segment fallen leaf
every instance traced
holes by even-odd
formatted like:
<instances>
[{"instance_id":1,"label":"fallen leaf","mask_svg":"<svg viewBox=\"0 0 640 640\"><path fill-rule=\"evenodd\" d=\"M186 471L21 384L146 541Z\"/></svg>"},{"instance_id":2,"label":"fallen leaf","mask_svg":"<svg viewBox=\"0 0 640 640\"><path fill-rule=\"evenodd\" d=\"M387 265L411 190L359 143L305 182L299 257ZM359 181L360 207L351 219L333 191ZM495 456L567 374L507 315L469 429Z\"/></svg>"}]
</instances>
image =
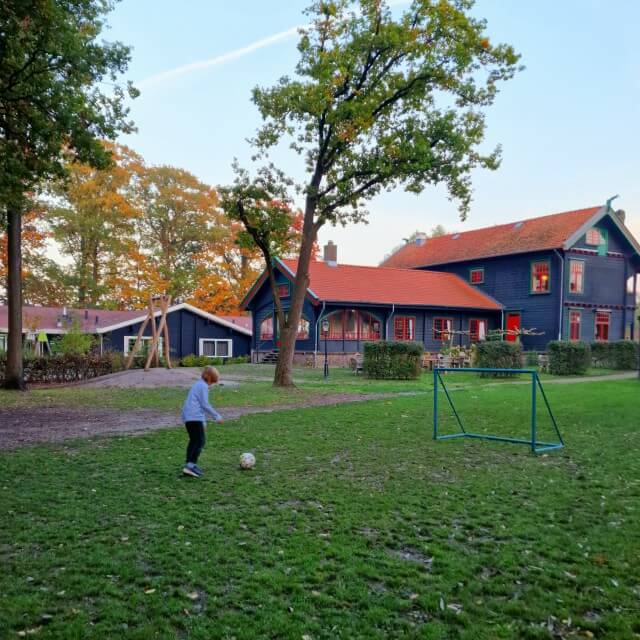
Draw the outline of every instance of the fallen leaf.
<instances>
[{"instance_id":1,"label":"fallen leaf","mask_svg":"<svg viewBox=\"0 0 640 640\"><path fill-rule=\"evenodd\" d=\"M411 593L409 597L410 600L414 601L420 596L416 593Z\"/></svg>"},{"instance_id":2,"label":"fallen leaf","mask_svg":"<svg viewBox=\"0 0 640 640\"><path fill-rule=\"evenodd\" d=\"M444 599L441 597L439 601L439 606L440 610L444 611L445 607Z\"/></svg>"},{"instance_id":3,"label":"fallen leaf","mask_svg":"<svg viewBox=\"0 0 640 640\"><path fill-rule=\"evenodd\" d=\"M151 594L155 593L156 590L153 588L149 588L151 589L147 589L143 592L146 594Z\"/></svg>"},{"instance_id":4,"label":"fallen leaf","mask_svg":"<svg viewBox=\"0 0 640 640\"><path fill-rule=\"evenodd\" d=\"M457 614L459 614L462 610L462 605L454 603L452 603L447 605L447 608L453 611Z\"/></svg>"},{"instance_id":5,"label":"fallen leaf","mask_svg":"<svg viewBox=\"0 0 640 640\"><path fill-rule=\"evenodd\" d=\"M196 600L200 597L199 596L198 592L191 592L187 594L187 597L192 600Z\"/></svg>"}]
</instances>

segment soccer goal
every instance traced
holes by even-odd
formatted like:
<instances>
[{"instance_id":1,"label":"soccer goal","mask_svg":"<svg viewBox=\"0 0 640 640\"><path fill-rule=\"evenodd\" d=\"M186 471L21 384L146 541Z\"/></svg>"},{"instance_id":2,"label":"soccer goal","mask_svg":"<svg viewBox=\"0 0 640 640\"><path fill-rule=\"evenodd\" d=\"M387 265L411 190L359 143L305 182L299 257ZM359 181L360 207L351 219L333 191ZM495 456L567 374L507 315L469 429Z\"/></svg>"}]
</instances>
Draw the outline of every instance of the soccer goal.
<instances>
[{"instance_id":1,"label":"soccer goal","mask_svg":"<svg viewBox=\"0 0 640 640\"><path fill-rule=\"evenodd\" d=\"M528 445L534 454L563 448L565 444L550 405L537 371L529 369L457 368L433 368L434 386L433 415L433 436L435 440L445 440L457 438L470 438ZM530 398L530 438L520 438L501 435L493 435L470 430L464 423L459 410L454 399L459 390L448 389L444 379L449 379L454 375L468 373L476 373L508 375L522 374L530 377L530 388L527 393ZM557 441L538 440L538 404L545 405L553 430L557 437ZM459 429L456 433L441 434L439 420L439 402L447 402ZM539 403L540 397L544 403Z\"/></svg>"}]
</instances>

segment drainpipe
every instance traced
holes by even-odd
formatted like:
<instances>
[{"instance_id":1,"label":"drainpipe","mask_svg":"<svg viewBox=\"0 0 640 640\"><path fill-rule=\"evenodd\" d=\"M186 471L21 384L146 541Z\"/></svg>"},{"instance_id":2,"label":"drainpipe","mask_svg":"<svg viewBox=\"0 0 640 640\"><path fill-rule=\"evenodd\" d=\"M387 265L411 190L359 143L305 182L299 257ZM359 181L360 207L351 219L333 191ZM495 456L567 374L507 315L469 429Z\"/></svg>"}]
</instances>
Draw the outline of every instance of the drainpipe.
<instances>
[{"instance_id":1,"label":"drainpipe","mask_svg":"<svg viewBox=\"0 0 640 640\"><path fill-rule=\"evenodd\" d=\"M324 315L326 303L324 300L322 304L322 309L316 321L315 325L315 329L314 362L314 369L317 363L318 340L319 342L318 333L318 326Z\"/></svg>"},{"instance_id":2,"label":"drainpipe","mask_svg":"<svg viewBox=\"0 0 640 640\"><path fill-rule=\"evenodd\" d=\"M627 288L628 270L627 259L625 255L624 273L623 294L623 299L622 303L623 309L623 321L622 334L621 339L625 338L626 329L627 321Z\"/></svg>"},{"instance_id":3,"label":"drainpipe","mask_svg":"<svg viewBox=\"0 0 640 640\"><path fill-rule=\"evenodd\" d=\"M504 308L502 308L501 313L501 328L502 340L506 339L505 338L504 332L505 328L505 317Z\"/></svg>"},{"instance_id":4,"label":"drainpipe","mask_svg":"<svg viewBox=\"0 0 640 640\"><path fill-rule=\"evenodd\" d=\"M395 312L395 304L392 304L392 308L391 313L387 319L386 326L386 336L385 336L388 341L389 337L389 322L393 316Z\"/></svg>"},{"instance_id":5,"label":"drainpipe","mask_svg":"<svg viewBox=\"0 0 640 640\"><path fill-rule=\"evenodd\" d=\"M559 253L557 249L554 249L554 251L559 258L561 267L560 278L560 291L559 314L559 321L558 340L562 340L563 313L564 295L564 257Z\"/></svg>"}]
</instances>

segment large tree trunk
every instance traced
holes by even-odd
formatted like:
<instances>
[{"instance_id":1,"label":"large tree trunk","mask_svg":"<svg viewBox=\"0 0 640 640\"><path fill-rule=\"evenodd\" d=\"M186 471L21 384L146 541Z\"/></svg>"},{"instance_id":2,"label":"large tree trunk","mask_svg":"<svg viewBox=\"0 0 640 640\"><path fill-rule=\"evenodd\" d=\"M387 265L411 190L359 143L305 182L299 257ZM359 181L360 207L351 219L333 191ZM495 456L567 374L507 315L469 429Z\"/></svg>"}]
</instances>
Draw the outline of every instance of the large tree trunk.
<instances>
[{"instance_id":1,"label":"large tree trunk","mask_svg":"<svg viewBox=\"0 0 640 640\"><path fill-rule=\"evenodd\" d=\"M7 207L8 272L7 279L8 311L8 330L7 363L5 377L3 384L4 388L22 390L26 388L23 377L22 342L22 284L21 235L21 207L12 204Z\"/></svg>"},{"instance_id":2,"label":"large tree trunk","mask_svg":"<svg viewBox=\"0 0 640 640\"><path fill-rule=\"evenodd\" d=\"M292 372L298 326L301 318L304 301L309 284L309 265L317 235L317 230L314 224L314 216L316 204L315 199L308 196L306 202L301 244L294 287L286 325L281 331L281 344L274 377L274 386L283 387L289 387L293 386Z\"/></svg>"}]
</instances>

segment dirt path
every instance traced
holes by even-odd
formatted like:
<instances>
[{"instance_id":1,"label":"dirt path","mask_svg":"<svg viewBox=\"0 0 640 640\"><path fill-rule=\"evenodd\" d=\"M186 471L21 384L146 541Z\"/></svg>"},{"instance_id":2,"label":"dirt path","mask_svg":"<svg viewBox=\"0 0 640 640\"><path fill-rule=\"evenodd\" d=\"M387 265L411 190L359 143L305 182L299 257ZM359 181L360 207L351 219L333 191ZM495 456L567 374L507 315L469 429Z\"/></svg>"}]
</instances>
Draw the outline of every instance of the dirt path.
<instances>
[{"instance_id":1,"label":"dirt path","mask_svg":"<svg viewBox=\"0 0 640 640\"><path fill-rule=\"evenodd\" d=\"M138 434L177 426L181 424L179 412L163 412L147 409L129 410L125 411L110 409L72 408L52 406L48 407L15 408L0 409L0 449L14 449L29 444L44 442L59 442L70 439L119 434ZM302 402L276 405L269 407L228 407L219 409L226 420L232 420L248 414L269 413L280 411L288 411L319 406L326 406L367 401L400 396L396 393L373 393L371 394L331 394Z\"/></svg>"}]
</instances>

